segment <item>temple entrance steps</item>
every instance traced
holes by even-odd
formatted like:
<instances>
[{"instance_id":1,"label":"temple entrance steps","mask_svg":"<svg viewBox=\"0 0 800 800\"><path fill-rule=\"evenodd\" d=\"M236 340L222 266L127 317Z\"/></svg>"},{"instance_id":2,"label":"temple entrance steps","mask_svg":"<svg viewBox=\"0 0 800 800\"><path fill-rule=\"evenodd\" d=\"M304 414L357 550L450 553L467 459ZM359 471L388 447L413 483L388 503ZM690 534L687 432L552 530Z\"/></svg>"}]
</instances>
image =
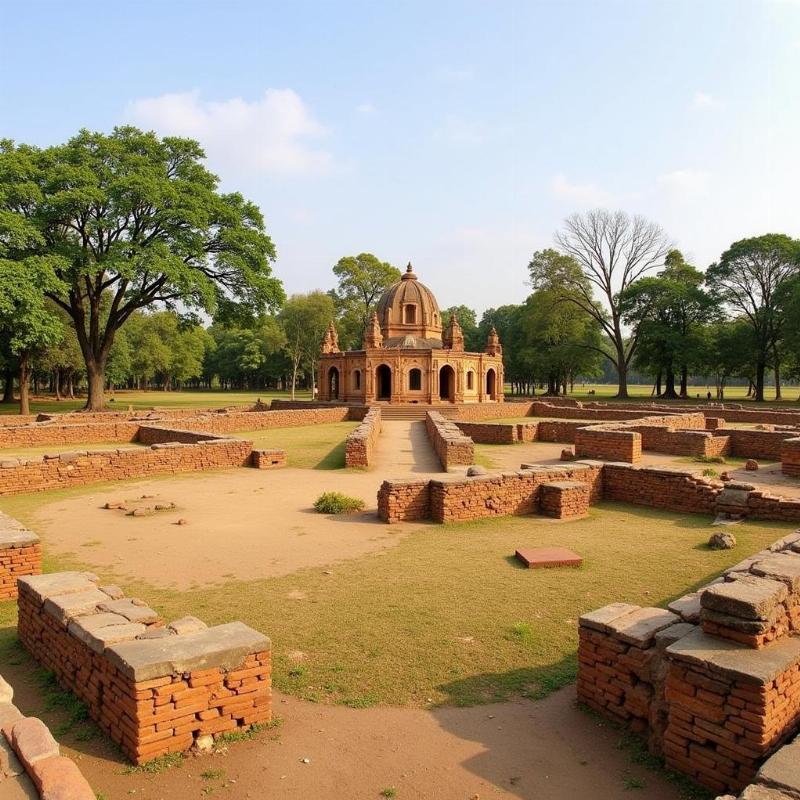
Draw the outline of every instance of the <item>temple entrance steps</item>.
<instances>
[{"instance_id":1,"label":"temple entrance steps","mask_svg":"<svg viewBox=\"0 0 800 800\"><path fill-rule=\"evenodd\" d=\"M397 405L377 403L381 410L381 416L382 420L395 420L418 421L424 420L428 411L436 411L449 418L453 418L457 416L459 412L459 406L451 404L433 405L422 404L416 405Z\"/></svg>"}]
</instances>

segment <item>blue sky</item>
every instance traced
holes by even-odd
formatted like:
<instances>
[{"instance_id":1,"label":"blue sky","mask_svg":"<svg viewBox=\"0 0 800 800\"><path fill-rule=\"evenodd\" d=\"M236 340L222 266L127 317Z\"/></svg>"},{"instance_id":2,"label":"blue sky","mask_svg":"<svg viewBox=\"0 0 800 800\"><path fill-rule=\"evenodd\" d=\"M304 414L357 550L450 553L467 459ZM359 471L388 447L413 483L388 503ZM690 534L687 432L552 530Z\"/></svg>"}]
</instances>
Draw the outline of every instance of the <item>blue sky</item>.
<instances>
[{"instance_id":1,"label":"blue sky","mask_svg":"<svg viewBox=\"0 0 800 800\"><path fill-rule=\"evenodd\" d=\"M566 214L599 205L644 214L660 223L680 248L704 269L735 239L776 230L800 237L800 0L567 0L563 2L266 2L226 1L50 2L0 0L0 136L42 145L63 141L82 127L106 131L123 122L200 139L225 188L240 190L260 205L278 249L276 272L290 292L332 287L331 267L340 256L368 250L401 267L410 259L444 306L463 302L481 310L524 298L527 260L533 250L548 246Z\"/></svg>"}]
</instances>

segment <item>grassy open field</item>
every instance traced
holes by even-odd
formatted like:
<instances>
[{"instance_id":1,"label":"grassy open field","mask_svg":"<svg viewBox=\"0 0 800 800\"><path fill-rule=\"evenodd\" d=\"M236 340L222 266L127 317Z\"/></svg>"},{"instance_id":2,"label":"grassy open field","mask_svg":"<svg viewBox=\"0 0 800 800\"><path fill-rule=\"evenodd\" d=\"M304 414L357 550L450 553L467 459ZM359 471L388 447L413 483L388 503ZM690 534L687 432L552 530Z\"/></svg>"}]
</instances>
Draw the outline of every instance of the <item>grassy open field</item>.
<instances>
[{"instance_id":1,"label":"grassy open field","mask_svg":"<svg viewBox=\"0 0 800 800\"><path fill-rule=\"evenodd\" d=\"M708 517L677 514L604 503L585 520L561 523L534 516L488 520L452 526L423 525L386 552L271 579L245 582L233 580L198 590L178 592L135 583L124 586L128 593L143 598L171 620L190 611L211 624L240 619L272 637L274 645L274 682L279 689L314 701L359 706L382 704L421 706L433 704L471 705L520 695L538 697L575 679L577 619L581 613L616 600L659 606L716 576L722 569L782 536L793 526L748 522L735 527L739 545L732 551L710 551L705 544L711 530ZM524 570L511 558L516 547L531 546L569 546L586 559L581 569ZM13 647L15 615L14 602L0 603L0 657ZM16 513L27 500L8 497L3 510ZM45 569L74 568L75 563L57 563L48 558Z\"/></svg>"},{"instance_id":2,"label":"grassy open field","mask_svg":"<svg viewBox=\"0 0 800 800\"><path fill-rule=\"evenodd\" d=\"M348 434L358 426L359 422L340 422L311 426L277 428L247 432L238 432L232 435L252 440L256 448L279 448L287 450L288 466L302 468L310 468L327 470L345 468L345 440Z\"/></svg>"},{"instance_id":3,"label":"grassy open field","mask_svg":"<svg viewBox=\"0 0 800 800\"><path fill-rule=\"evenodd\" d=\"M567 396L580 400L599 400L608 401L613 399L617 391L617 384L608 384L576 383L573 392ZM628 386L629 400L642 401L669 402L659 400L653 394L653 384L632 384ZM715 390L712 384L706 385L689 385L687 402L699 400L706 401L708 392L712 392L712 401L715 401ZM747 386L730 386L725 388L725 402L751 402L746 398ZM783 398L780 402L787 405L798 405L800 401L800 387L785 385L782 389ZM765 386L765 397L767 402L774 402L775 395L774 386L769 385ZM512 399L508 392L507 386L507 398ZM594 396L588 393L594 389Z\"/></svg>"},{"instance_id":4,"label":"grassy open field","mask_svg":"<svg viewBox=\"0 0 800 800\"><path fill-rule=\"evenodd\" d=\"M274 398L290 399L290 393L269 391L221 391L217 390L163 391L139 391L117 390L113 394L107 393L106 397L108 410L125 410L130 406L135 409L166 408L197 408L252 405L259 399L266 403ZM68 399L57 401L47 396L37 396L31 399L31 413L59 413L81 409L84 405L85 398ZM17 404L0 404L0 414L18 414ZM298 391L295 398L299 400L310 400L310 391Z\"/></svg>"}]
</instances>

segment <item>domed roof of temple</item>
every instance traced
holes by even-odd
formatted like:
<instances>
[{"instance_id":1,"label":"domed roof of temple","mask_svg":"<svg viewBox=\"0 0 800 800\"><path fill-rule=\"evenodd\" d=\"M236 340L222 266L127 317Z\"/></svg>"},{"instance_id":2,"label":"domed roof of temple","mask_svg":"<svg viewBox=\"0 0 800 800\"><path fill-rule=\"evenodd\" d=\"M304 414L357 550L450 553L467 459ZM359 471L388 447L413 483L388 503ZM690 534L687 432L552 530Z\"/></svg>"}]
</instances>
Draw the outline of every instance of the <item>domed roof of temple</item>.
<instances>
[{"instance_id":1,"label":"domed roof of temple","mask_svg":"<svg viewBox=\"0 0 800 800\"><path fill-rule=\"evenodd\" d=\"M420 282L409 263L400 281L388 288L379 301L377 308L377 314L384 340L384 347L442 348L442 334L441 313L435 297L429 288Z\"/></svg>"}]
</instances>

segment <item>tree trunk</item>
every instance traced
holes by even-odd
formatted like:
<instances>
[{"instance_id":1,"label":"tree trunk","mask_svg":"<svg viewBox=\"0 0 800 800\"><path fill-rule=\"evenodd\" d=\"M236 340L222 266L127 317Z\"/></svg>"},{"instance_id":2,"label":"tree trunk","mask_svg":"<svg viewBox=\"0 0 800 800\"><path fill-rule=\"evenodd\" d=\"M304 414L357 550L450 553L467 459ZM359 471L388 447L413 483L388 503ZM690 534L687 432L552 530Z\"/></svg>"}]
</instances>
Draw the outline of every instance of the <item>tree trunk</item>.
<instances>
[{"instance_id":1,"label":"tree trunk","mask_svg":"<svg viewBox=\"0 0 800 800\"><path fill-rule=\"evenodd\" d=\"M105 364L99 366L95 360L87 361L87 382L88 386L87 399L83 410L95 412L103 410L105 397L104 398L105 383L104 368Z\"/></svg>"},{"instance_id":2,"label":"tree trunk","mask_svg":"<svg viewBox=\"0 0 800 800\"><path fill-rule=\"evenodd\" d=\"M298 365L293 363L293 368L291 380L291 398L294 402L296 393L296 383L297 379Z\"/></svg>"},{"instance_id":3,"label":"tree trunk","mask_svg":"<svg viewBox=\"0 0 800 800\"><path fill-rule=\"evenodd\" d=\"M763 361L758 361L756 364L756 370L755 393L754 400L760 402L764 402L764 390L765 370L766 366Z\"/></svg>"},{"instance_id":4,"label":"tree trunk","mask_svg":"<svg viewBox=\"0 0 800 800\"><path fill-rule=\"evenodd\" d=\"M19 409L20 415L30 415L29 390L30 371L29 366L28 354L25 353L19 356L19 386L20 390Z\"/></svg>"},{"instance_id":5,"label":"tree trunk","mask_svg":"<svg viewBox=\"0 0 800 800\"><path fill-rule=\"evenodd\" d=\"M775 386L775 394L776 392L775 400L782 400L781 389L780 366L780 362L776 359L774 366Z\"/></svg>"},{"instance_id":6,"label":"tree trunk","mask_svg":"<svg viewBox=\"0 0 800 800\"><path fill-rule=\"evenodd\" d=\"M678 395L675 389L675 375L674 371L671 367L666 370L665 388L662 397L665 399L678 399Z\"/></svg>"},{"instance_id":7,"label":"tree trunk","mask_svg":"<svg viewBox=\"0 0 800 800\"><path fill-rule=\"evenodd\" d=\"M14 402L14 373L10 368L6 368L4 372L4 391L2 401L5 404L9 404Z\"/></svg>"},{"instance_id":8,"label":"tree trunk","mask_svg":"<svg viewBox=\"0 0 800 800\"><path fill-rule=\"evenodd\" d=\"M60 401L62 399L61 394L61 372L57 369L54 374L53 381L54 392L56 401Z\"/></svg>"},{"instance_id":9,"label":"tree trunk","mask_svg":"<svg viewBox=\"0 0 800 800\"><path fill-rule=\"evenodd\" d=\"M617 358L616 365L618 373L618 392L615 398L622 399L629 399L627 378L628 368L625 358L624 350L621 346L617 346Z\"/></svg>"},{"instance_id":10,"label":"tree trunk","mask_svg":"<svg viewBox=\"0 0 800 800\"><path fill-rule=\"evenodd\" d=\"M681 398L688 398L688 368L685 364L681 368L680 390L679 393Z\"/></svg>"}]
</instances>

